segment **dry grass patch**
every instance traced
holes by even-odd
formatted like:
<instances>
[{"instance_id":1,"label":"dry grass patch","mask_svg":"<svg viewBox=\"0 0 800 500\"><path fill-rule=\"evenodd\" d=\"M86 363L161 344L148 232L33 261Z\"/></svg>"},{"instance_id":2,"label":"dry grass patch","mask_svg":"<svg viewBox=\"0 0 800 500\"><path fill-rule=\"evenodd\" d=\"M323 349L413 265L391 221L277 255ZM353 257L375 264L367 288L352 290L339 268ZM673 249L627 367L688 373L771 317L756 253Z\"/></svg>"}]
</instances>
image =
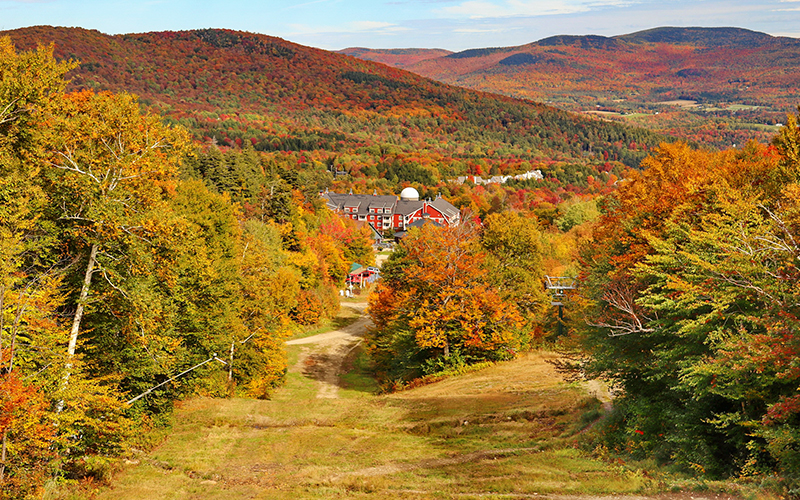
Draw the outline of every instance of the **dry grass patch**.
<instances>
[{"instance_id":1,"label":"dry grass patch","mask_svg":"<svg viewBox=\"0 0 800 500\"><path fill-rule=\"evenodd\" d=\"M282 499L353 498L364 499L469 498L560 493L579 494L619 494L645 490L649 484L646 478L586 457L572 447L584 413L599 404L574 385L566 384L548 361L556 356L548 353L531 353L517 360L492 366L463 376L392 395L374 396L366 392L362 361L349 360L352 389L340 388L340 399L317 399L315 383L298 371L290 372L286 386L275 393L271 401L194 399L183 403L175 412L172 434L162 445L118 477L112 488L99 492L97 499L169 498L174 499L259 498ZM291 345L288 356L296 361L300 347Z\"/></svg>"}]
</instances>

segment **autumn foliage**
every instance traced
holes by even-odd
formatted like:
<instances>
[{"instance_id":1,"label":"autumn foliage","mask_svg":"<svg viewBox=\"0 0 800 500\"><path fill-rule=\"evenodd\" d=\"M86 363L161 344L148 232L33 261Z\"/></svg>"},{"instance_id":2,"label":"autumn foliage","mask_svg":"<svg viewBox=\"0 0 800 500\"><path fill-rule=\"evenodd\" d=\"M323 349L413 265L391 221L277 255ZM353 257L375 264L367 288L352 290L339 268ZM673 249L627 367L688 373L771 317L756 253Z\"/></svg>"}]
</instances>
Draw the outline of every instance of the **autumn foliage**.
<instances>
[{"instance_id":1,"label":"autumn foliage","mask_svg":"<svg viewBox=\"0 0 800 500\"><path fill-rule=\"evenodd\" d=\"M775 36L739 28L660 27L634 33L614 36L554 36L520 46L474 49L449 54L432 51L408 51L347 49L340 52L406 69L432 79L473 89L550 103L564 109L646 128L715 148L727 148L735 144L742 145L754 139L767 143L776 130L763 125L782 123L786 113L792 110L800 97L797 67L784 63L797 57L800 45L795 38Z\"/></svg>"},{"instance_id":2,"label":"autumn foliage","mask_svg":"<svg viewBox=\"0 0 800 500\"><path fill-rule=\"evenodd\" d=\"M41 43L53 43L58 59L79 59L80 65L69 73L70 89L135 93L149 110L173 124L180 124L205 146L264 152L274 165L305 169L319 163L328 171L348 174L338 192L354 187L359 192L399 192L405 182L431 189L459 176L513 174L557 165L569 175L548 175L559 188L584 187L588 171L596 177L605 164L634 166L663 138L646 131L574 115L541 104L441 84L401 70L257 34L215 29L108 36L91 30L39 26L6 32L18 46L31 50ZM265 193L277 194L279 186L269 186ZM229 185L232 194L243 185Z\"/></svg>"},{"instance_id":3,"label":"autumn foliage","mask_svg":"<svg viewBox=\"0 0 800 500\"><path fill-rule=\"evenodd\" d=\"M798 332L798 250L800 203L800 165L797 161L798 129L795 116L790 116L787 126L770 147L751 144L741 150L717 153L694 150L685 145L664 146L644 163L645 171L628 179L608 201L593 240L583 248L585 294L594 301L583 343L592 357L583 365L590 375L608 377L619 389L613 431L608 435L609 443L621 450L676 462L686 468L719 476L733 475L762 476L779 469L788 484L797 484L800 407L796 402L800 372L795 367L800 348Z\"/></svg>"},{"instance_id":4,"label":"autumn foliage","mask_svg":"<svg viewBox=\"0 0 800 500\"><path fill-rule=\"evenodd\" d=\"M3 493L0 493L0 498L23 498L39 496L49 472L48 465L56 456L52 446L56 431L47 415L47 400L34 385L27 384L19 379L16 371L9 372L4 370L0 382L0 434L2 438L2 461L0 465L0 482L3 486Z\"/></svg>"},{"instance_id":5,"label":"autumn foliage","mask_svg":"<svg viewBox=\"0 0 800 500\"><path fill-rule=\"evenodd\" d=\"M370 337L370 347L383 379L391 384L397 381L406 381L424 374L479 361L512 358L521 345L528 342L533 323L541 319L526 308L541 300L541 295L533 295L521 300L528 292L525 270L537 276L541 269L535 259L527 269L513 268L514 260L537 249L526 247L521 253L510 250L495 253L500 235L489 236L490 230L499 231L493 226L483 228L470 221L456 227L440 227L429 223L418 229L411 230L383 268L383 278L370 300L370 313L376 326ZM538 244L538 227L536 221L525 220L511 213L505 222L519 221L517 230L529 225ZM516 241L525 242L525 231L513 234Z\"/></svg>"},{"instance_id":6,"label":"autumn foliage","mask_svg":"<svg viewBox=\"0 0 800 500\"><path fill-rule=\"evenodd\" d=\"M239 171L249 173L248 185L232 183L226 157L217 151L196 151L184 129L165 125L159 117L141 112L137 99L130 94L88 91L67 92L64 76L76 63L55 61L52 47L19 53L8 38L0 38L0 313L0 498L40 498L46 478L55 485L85 480L104 481L122 456L179 398L193 393L268 397L287 373L283 341L294 329L333 315L338 307L335 290L344 281L344 259L364 253L364 235L351 225L336 226L317 201L318 193L302 192L299 177L283 172L290 182L266 168L258 156L237 154L233 159ZM216 358L226 361L226 370L205 362Z\"/></svg>"},{"instance_id":7,"label":"autumn foliage","mask_svg":"<svg viewBox=\"0 0 800 500\"><path fill-rule=\"evenodd\" d=\"M287 373L283 340L295 330L333 315L349 265L373 263L369 230L327 212L318 194L326 189L389 193L413 184L429 199L441 193L463 211L463 225L445 228L429 223L409 231L385 265L369 307L375 326L366 339L375 369L387 388L473 363L509 359L543 335L553 315L540 280L545 272L567 270L575 245L582 245L581 292L570 325L582 375L608 378L619 390L602 443L620 452L649 457L714 476L762 478L778 472L789 489L800 485L800 367L800 309L800 129L793 115L771 146L754 144L724 152L699 151L684 144L656 144L653 134L577 118L544 106L447 87L398 71L260 36L215 29L112 37L80 30L33 28L14 34L27 41L44 33L87 56L68 93L66 76L78 63L55 60L52 47L18 53L8 38L0 38L0 362L0 493L5 499L38 496L46 476L56 483L104 478L129 447L182 396L193 395L268 397ZM459 176L512 174L540 168L545 179L481 185L448 181ZM162 117L140 112L140 104L161 110ZM143 101L117 91L141 90Z\"/></svg>"}]
</instances>

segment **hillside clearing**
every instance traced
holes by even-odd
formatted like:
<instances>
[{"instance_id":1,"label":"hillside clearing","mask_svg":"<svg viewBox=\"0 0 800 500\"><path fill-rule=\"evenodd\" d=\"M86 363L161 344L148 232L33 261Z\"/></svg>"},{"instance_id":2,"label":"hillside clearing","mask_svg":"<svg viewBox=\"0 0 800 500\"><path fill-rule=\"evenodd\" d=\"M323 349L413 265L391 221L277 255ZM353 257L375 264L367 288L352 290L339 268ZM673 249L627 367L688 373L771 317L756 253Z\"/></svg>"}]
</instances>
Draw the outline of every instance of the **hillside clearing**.
<instances>
[{"instance_id":1,"label":"hillside clearing","mask_svg":"<svg viewBox=\"0 0 800 500\"><path fill-rule=\"evenodd\" d=\"M286 385L269 400L195 398L183 403L175 412L171 434L160 447L129 462L112 486L97 492L97 499L227 499L402 498L406 500L436 498L595 498L614 494L614 498L633 500L657 486L645 473L591 458L574 448L574 438L581 430L581 415L601 405L578 385L566 383L549 362L556 355L544 352L530 353L517 360L416 389L389 395L372 395L363 384L347 382L362 379L363 354L357 340L362 320L340 332L327 332L319 345L311 336L288 345L291 368ZM328 370L322 378L304 361L322 358L333 349L347 354L326 358L344 367L345 376L333 378ZM337 384L332 394L328 384ZM337 346L332 339L343 339Z\"/></svg>"}]
</instances>

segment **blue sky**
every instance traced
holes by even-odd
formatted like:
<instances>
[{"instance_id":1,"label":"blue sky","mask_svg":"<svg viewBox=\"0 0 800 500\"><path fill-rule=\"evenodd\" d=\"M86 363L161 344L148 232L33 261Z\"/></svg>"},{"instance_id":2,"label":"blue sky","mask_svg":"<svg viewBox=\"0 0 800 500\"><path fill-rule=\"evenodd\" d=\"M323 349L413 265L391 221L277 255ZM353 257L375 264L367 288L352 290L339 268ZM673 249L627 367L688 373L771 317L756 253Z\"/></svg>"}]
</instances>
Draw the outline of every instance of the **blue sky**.
<instances>
[{"instance_id":1,"label":"blue sky","mask_svg":"<svg viewBox=\"0 0 800 500\"><path fill-rule=\"evenodd\" d=\"M520 45L558 34L594 34L610 36L661 26L742 27L775 35L800 37L800 0L418 0L195 0L0 0L0 31L35 25L79 26L111 34L205 28L228 28L277 36L300 44L335 50L348 47L393 48L421 47L460 50L471 48Z\"/></svg>"}]
</instances>

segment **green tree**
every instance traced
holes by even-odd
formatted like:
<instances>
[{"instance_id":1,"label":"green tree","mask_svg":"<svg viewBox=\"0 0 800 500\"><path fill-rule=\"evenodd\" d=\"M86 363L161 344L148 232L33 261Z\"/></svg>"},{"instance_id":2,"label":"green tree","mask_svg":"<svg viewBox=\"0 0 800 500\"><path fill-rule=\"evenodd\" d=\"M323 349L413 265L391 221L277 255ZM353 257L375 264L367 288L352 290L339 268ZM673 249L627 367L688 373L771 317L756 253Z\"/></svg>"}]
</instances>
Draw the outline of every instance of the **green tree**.
<instances>
[{"instance_id":1,"label":"green tree","mask_svg":"<svg viewBox=\"0 0 800 500\"><path fill-rule=\"evenodd\" d=\"M678 146L663 147L657 155L645 161L650 168L621 188L609 201L590 246L584 249L583 287L595 304L584 339L592 358L585 366L591 375L604 375L623 389L615 405L620 424L608 441L632 453L648 454L714 475L769 473L777 465L789 480L796 481L798 455L792 451L797 442L798 409L794 405L800 372L792 367L800 349L796 333L798 325L797 251L798 192L790 157L753 144L738 152L709 153ZM782 134L778 140L783 141L792 134Z\"/></svg>"},{"instance_id":2,"label":"green tree","mask_svg":"<svg viewBox=\"0 0 800 500\"><path fill-rule=\"evenodd\" d=\"M81 322L95 273L100 272L111 287L124 293L115 279L122 271L114 269L115 255L129 238L147 240L159 229L160 210L165 209L166 199L174 189L177 178L177 166L186 143L186 135L180 131L166 127L154 116L141 115L136 101L132 96L79 92L54 99L42 124L49 133L44 139L48 153L45 158L47 186L55 216L63 228L63 237L70 242L72 252L82 255L85 265L73 316L68 351L69 361L75 355ZM69 375L70 365L68 361L65 383Z\"/></svg>"},{"instance_id":3,"label":"green tree","mask_svg":"<svg viewBox=\"0 0 800 500\"><path fill-rule=\"evenodd\" d=\"M484 222L484 226L480 242L487 252L485 267L491 280L504 299L515 304L524 314L528 323L541 319L542 308L549 301L544 293L543 284L544 269L542 262L542 250L541 235L538 221L534 218L525 217L518 213L509 211L489 215Z\"/></svg>"}]
</instances>

